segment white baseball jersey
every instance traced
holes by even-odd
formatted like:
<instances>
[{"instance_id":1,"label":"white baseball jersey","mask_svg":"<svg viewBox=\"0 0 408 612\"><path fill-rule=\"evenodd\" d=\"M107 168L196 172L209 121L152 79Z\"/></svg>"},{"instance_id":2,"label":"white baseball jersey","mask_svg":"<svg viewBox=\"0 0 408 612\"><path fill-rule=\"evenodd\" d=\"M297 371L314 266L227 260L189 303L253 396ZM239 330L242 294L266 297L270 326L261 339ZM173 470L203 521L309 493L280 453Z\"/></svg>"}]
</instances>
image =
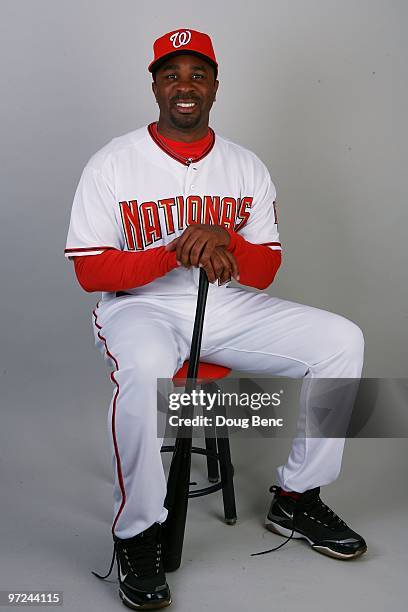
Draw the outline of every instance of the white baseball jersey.
<instances>
[{"instance_id":1,"label":"white baseball jersey","mask_svg":"<svg viewBox=\"0 0 408 612\"><path fill-rule=\"evenodd\" d=\"M83 171L74 199L65 253L67 257L99 254L108 248L138 252L151 248L165 245L183 233L187 226L193 223L219 224L234 230L250 242L267 245L272 249L281 250L275 207L276 191L266 167L254 153L212 132L212 142L201 159L191 162L178 158L165 150L149 125L116 138L92 156ZM197 270L180 267L144 286L127 290L131 293L153 294L195 292L197 287ZM108 300L115 294L103 293L102 300Z\"/></svg>"}]
</instances>

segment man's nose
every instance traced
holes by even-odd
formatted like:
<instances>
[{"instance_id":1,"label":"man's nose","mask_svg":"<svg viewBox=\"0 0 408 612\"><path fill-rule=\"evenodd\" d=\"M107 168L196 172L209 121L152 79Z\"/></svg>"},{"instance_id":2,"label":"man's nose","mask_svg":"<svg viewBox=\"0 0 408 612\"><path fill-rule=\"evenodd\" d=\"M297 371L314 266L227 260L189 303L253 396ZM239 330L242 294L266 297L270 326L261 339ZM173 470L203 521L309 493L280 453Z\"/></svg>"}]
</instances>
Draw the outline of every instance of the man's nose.
<instances>
[{"instance_id":1,"label":"man's nose","mask_svg":"<svg viewBox=\"0 0 408 612\"><path fill-rule=\"evenodd\" d=\"M189 91L194 91L194 87L191 80L187 77L180 77L177 81L177 90L184 92Z\"/></svg>"},{"instance_id":2,"label":"man's nose","mask_svg":"<svg viewBox=\"0 0 408 612\"><path fill-rule=\"evenodd\" d=\"M191 96L193 97L197 97L195 90L190 86L186 85L187 86L181 86L177 88L177 95L182 96L185 98L187 98Z\"/></svg>"}]
</instances>

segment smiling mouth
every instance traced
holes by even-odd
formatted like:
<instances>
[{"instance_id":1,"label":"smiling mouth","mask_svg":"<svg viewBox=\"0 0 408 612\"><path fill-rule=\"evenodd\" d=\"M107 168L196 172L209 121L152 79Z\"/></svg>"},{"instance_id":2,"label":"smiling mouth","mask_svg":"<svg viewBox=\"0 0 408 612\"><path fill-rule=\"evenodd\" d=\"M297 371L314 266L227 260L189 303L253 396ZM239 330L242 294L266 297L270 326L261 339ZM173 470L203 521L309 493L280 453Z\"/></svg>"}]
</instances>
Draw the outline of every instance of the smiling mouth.
<instances>
[{"instance_id":1,"label":"smiling mouth","mask_svg":"<svg viewBox=\"0 0 408 612\"><path fill-rule=\"evenodd\" d=\"M183 114L187 114L193 112L196 108L198 105L197 106L197 102L191 100L189 101L179 101L175 103L175 104L177 111Z\"/></svg>"}]
</instances>

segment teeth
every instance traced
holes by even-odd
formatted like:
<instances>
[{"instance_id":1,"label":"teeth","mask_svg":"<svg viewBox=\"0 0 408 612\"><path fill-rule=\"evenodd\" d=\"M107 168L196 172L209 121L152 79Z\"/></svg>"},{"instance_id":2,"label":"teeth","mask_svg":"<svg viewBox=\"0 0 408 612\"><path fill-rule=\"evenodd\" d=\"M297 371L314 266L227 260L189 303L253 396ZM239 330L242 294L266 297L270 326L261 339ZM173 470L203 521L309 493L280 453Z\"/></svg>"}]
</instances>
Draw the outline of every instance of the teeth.
<instances>
[{"instance_id":1,"label":"teeth","mask_svg":"<svg viewBox=\"0 0 408 612\"><path fill-rule=\"evenodd\" d=\"M183 103L179 102L181 103L177 103L177 107L178 106L185 108L193 107L195 104L194 102L190 103Z\"/></svg>"}]
</instances>

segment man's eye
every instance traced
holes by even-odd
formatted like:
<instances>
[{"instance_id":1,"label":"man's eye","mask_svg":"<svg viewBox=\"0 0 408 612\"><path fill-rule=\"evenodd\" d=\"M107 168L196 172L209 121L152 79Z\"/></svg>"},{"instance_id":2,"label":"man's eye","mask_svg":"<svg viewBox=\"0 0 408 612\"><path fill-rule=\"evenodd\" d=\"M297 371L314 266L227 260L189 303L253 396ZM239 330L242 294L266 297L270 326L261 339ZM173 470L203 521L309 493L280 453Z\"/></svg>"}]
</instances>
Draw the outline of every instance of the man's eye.
<instances>
[{"instance_id":1,"label":"man's eye","mask_svg":"<svg viewBox=\"0 0 408 612\"><path fill-rule=\"evenodd\" d=\"M166 76L166 79L172 79L176 78L176 75L174 74L170 74Z\"/></svg>"},{"instance_id":2,"label":"man's eye","mask_svg":"<svg viewBox=\"0 0 408 612\"><path fill-rule=\"evenodd\" d=\"M204 78L203 75L199 74L195 73L197 74L193 74L193 78L196 79L202 79Z\"/></svg>"}]
</instances>

